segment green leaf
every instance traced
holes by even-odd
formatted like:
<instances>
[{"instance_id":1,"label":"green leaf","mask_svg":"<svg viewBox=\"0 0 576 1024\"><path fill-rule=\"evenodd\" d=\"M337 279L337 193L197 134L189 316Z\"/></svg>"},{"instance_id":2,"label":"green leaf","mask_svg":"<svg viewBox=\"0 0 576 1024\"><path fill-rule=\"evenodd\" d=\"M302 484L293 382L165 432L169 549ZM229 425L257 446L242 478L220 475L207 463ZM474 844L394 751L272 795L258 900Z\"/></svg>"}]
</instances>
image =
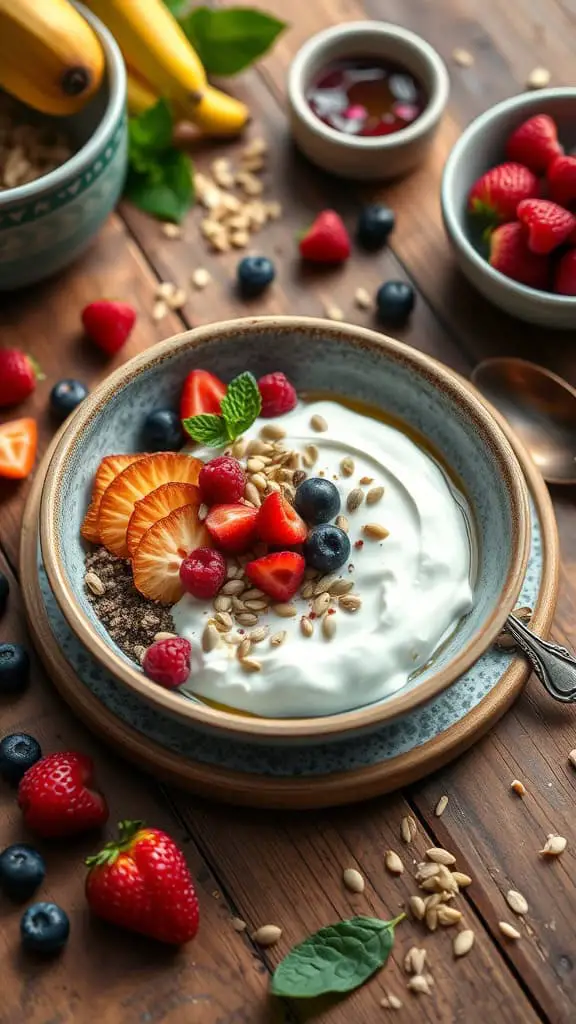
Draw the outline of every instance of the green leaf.
<instances>
[{"instance_id":1,"label":"green leaf","mask_svg":"<svg viewBox=\"0 0 576 1024\"><path fill-rule=\"evenodd\" d=\"M186 0L164 0L164 3L173 15L177 16L185 4Z\"/></svg>"},{"instance_id":2,"label":"green leaf","mask_svg":"<svg viewBox=\"0 0 576 1024\"><path fill-rule=\"evenodd\" d=\"M406 915L402 914L391 922L360 916L323 928L293 948L275 970L271 983L271 991L276 995L289 998L310 998L333 992L341 993L350 991L361 985L386 963L394 942L394 927Z\"/></svg>"},{"instance_id":3,"label":"green leaf","mask_svg":"<svg viewBox=\"0 0 576 1024\"><path fill-rule=\"evenodd\" d=\"M284 22L260 11L241 7L216 10L200 6L179 20L181 27L196 50L208 74L224 76L233 75L245 68L266 52L286 26Z\"/></svg>"},{"instance_id":4,"label":"green leaf","mask_svg":"<svg viewBox=\"0 0 576 1024\"><path fill-rule=\"evenodd\" d=\"M200 414L183 420L183 426L186 431L193 440L211 447L219 447L225 445L229 439L224 419L220 416L213 414Z\"/></svg>"},{"instance_id":5,"label":"green leaf","mask_svg":"<svg viewBox=\"0 0 576 1024\"><path fill-rule=\"evenodd\" d=\"M155 152L171 148L172 143L173 121L170 106L164 99L160 99L157 103L138 116L129 118L129 156L142 150Z\"/></svg>"},{"instance_id":6,"label":"green leaf","mask_svg":"<svg viewBox=\"0 0 576 1024\"><path fill-rule=\"evenodd\" d=\"M191 161L187 155L175 149L171 149L163 152L156 157L143 159L140 153L140 159L132 160L125 187L125 196L141 209L163 220L181 222L193 201L194 195Z\"/></svg>"},{"instance_id":7,"label":"green leaf","mask_svg":"<svg viewBox=\"0 0 576 1024\"><path fill-rule=\"evenodd\" d=\"M250 372L244 372L230 382L225 395L221 403L221 409L230 441L237 438L251 426L261 411L262 400L256 380Z\"/></svg>"}]
</instances>

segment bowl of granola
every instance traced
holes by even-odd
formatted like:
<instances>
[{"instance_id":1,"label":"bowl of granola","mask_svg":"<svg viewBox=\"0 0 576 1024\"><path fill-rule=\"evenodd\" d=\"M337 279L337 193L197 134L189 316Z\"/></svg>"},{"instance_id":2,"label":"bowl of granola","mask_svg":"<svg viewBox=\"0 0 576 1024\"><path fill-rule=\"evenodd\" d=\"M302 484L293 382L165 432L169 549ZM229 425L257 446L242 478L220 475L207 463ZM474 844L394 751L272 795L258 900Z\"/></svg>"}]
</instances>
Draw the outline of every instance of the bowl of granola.
<instances>
[{"instance_id":1,"label":"bowl of granola","mask_svg":"<svg viewBox=\"0 0 576 1024\"><path fill-rule=\"evenodd\" d=\"M204 326L161 343L117 370L80 406L63 433L51 459L42 495L39 536L50 585L72 631L115 679L147 702L199 728L237 738L310 742L376 727L433 697L459 677L494 640L516 602L528 557L530 516L524 478L508 441L482 401L449 369L401 343L359 327L299 316L251 318Z\"/></svg>"}]
</instances>

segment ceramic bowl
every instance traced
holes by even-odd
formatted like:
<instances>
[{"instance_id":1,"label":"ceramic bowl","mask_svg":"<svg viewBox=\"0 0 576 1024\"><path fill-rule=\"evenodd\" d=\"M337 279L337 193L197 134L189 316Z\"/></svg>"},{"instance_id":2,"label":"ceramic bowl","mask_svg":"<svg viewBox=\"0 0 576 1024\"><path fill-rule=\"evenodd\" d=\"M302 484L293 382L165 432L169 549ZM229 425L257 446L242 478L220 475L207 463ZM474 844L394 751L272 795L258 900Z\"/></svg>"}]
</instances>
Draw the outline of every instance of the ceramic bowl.
<instances>
[{"instance_id":1,"label":"ceramic bowl","mask_svg":"<svg viewBox=\"0 0 576 1024\"><path fill-rule=\"evenodd\" d=\"M73 632L98 660L117 680L152 704L197 727L256 741L282 740L306 742L311 737L333 738L362 729L372 729L436 695L463 673L493 641L516 602L527 563L530 520L525 480L506 437L485 407L457 376L430 358L394 340L355 326L294 316L251 318L207 325L165 341L133 359L107 378L80 406L61 435L49 465L42 496L39 532L48 579L59 605ZM135 450L142 421L151 407L176 406L183 379L193 367L211 368L226 381L248 367L257 376L281 368L301 391L329 391L375 405L402 419L430 440L462 480L478 529L479 564L474 607L431 666L403 689L377 704L333 716L296 719L249 718L212 707L154 684L113 644L92 610L84 589L85 546L80 537L80 527L98 464L105 454Z\"/></svg>"},{"instance_id":2,"label":"ceramic bowl","mask_svg":"<svg viewBox=\"0 0 576 1024\"><path fill-rule=\"evenodd\" d=\"M488 300L508 313L523 320L552 328L576 328L576 298L536 290L516 282L492 268L471 242L466 212L468 193L475 180L491 167L505 160L505 146L508 136L525 120L539 113L548 114L556 121L566 152L572 151L576 145L576 87L567 87L542 90L518 95L496 105L474 120L465 130L451 151L444 169L441 190L441 201L444 224L459 267L468 279Z\"/></svg>"},{"instance_id":3,"label":"ceramic bowl","mask_svg":"<svg viewBox=\"0 0 576 1024\"><path fill-rule=\"evenodd\" d=\"M449 80L446 68L439 54L421 37L394 24L378 21L345 22L321 32L309 39L297 53L290 66L287 85L291 128L296 144L311 161L331 173L357 180L383 180L401 175L411 170L423 160L436 132L449 96ZM311 110L306 99L306 92L315 75L335 59L365 56L402 64L422 85L428 98L425 110L412 124L398 132L387 136L363 137L346 135L323 123Z\"/></svg>"},{"instance_id":4,"label":"ceramic bowl","mask_svg":"<svg viewBox=\"0 0 576 1024\"><path fill-rule=\"evenodd\" d=\"M76 4L98 35L106 56L106 75L99 92L78 114L64 119L32 114L26 107L26 119L34 118L43 124L53 123L56 130L66 132L72 140L75 153L65 164L35 181L0 193L0 291L8 291L40 281L71 263L92 240L115 205L122 191L127 165L126 74L123 60L116 42L102 23L82 5Z\"/></svg>"}]
</instances>

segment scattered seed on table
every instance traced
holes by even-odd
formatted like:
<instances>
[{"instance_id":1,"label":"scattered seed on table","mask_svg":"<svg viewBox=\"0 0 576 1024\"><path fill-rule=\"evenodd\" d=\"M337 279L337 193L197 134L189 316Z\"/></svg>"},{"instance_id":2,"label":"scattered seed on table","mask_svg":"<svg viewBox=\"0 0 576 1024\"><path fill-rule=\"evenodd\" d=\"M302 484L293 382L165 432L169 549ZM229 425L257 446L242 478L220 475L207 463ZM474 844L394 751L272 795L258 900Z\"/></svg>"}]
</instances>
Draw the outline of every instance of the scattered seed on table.
<instances>
[{"instance_id":1,"label":"scattered seed on table","mask_svg":"<svg viewBox=\"0 0 576 1024\"><path fill-rule=\"evenodd\" d=\"M460 888L465 888L472 884L472 878L468 875L462 872L458 871L452 872L452 877L457 883Z\"/></svg>"},{"instance_id":2,"label":"scattered seed on table","mask_svg":"<svg viewBox=\"0 0 576 1024\"><path fill-rule=\"evenodd\" d=\"M170 222L166 222L162 224L162 232L164 236L170 239L177 239L182 237L182 230L180 226L176 224Z\"/></svg>"},{"instance_id":3,"label":"scattered seed on table","mask_svg":"<svg viewBox=\"0 0 576 1024\"><path fill-rule=\"evenodd\" d=\"M521 933L512 925L505 921L501 921L497 923L501 933L507 938L515 940L521 938Z\"/></svg>"},{"instance_id":4,"label":"scattered seed on table","mask_svg":"<svg viewBox=\"0 0 576 1024\"><path fill-rule=\"evenodd\" d=\"M336 305L329 302L324 303L324 311L327 318L334 321L344 321L345 317L343 311Z\"/></svg>"},{"instance_id":5,"label":"scattered seed on table","mask_svg":"<svg viewBox=\"0 0 576 1024\"><path fill-rule=\"evenodd\" d=\"M437 913L438 923L443 926L448 927L452 926L459 922L462 918L462 913L457 908L442 904L437 907Z\"/></svg>"},{"instance_id":6,"label":"scattered seed on table","mask_svg":"<svg viewBox=\"0 0 576 1024\"><path fill-rule=\"evenodd\" d=\"M211 276L208 270L202 266L193 271L191 278L191 282L197 290L202 290L207 287L211 280Z\"/></svg>"},{"instance_id":7,"label":"scattered seed on table","mask_svg":"<svg viewBox=\"0 0 576 1024\"><path fill-rule=\"evenodd\" d=\"M402 840L406 843L412 842L417 833L417 827L415 819L410 815L402 817L400 829L400 833Z\"/></svg>"},{"instance_id":8,"label":"scattered seed on table","mask_svg":"<svg viewBox=\"0 0 576 1024\"><path fill-rule=\"evenodd\" d=\"M426 851L426 857L431 861L437 864L448 866L452 865L456 863L456 857L448 851L442 848L431 848Z\"/></svg>"},{"instance_id":9,"label":"scattered seed on table","mask_svg":"<svg viewBox=\"0 0 576 1024\"><path fill-rule=\"evenodd\" d=\"M436 817L441 817L444 812L445 811L449 801L448 795L442 795L436 804L434 812Z\"/></svg>"},{"instance_id":10,"label":"scattered seed on table","mask_svg":"<svg viewBox=\"0 0 576 1024\"><path fill-rule=\"evenodd\" d=\"M475 937L473 930L467 929L460 932L454 937L453 944L453 948L454 956L457 957L463 956L470 952L474 944Z\"/></svg>"},{"instance_id":11,"label":"scattered seed on table","mask_svg":"<svg viewBox=\"0 0 576 1024\"><path fill-rule=\"evenodd\" d=\"M412 914L418 920L423 920L426 912L426 905L424 900L418 896L411 896L409 899L408 904Z\"/></svg>"},{"instance_id":12,"label":"scattered seed on table","mask_svg":"<svg viewBox=\"0 0 576 1024\"><path fill-rule=\"evenodd\" d=\"M426 978L421 975L415 975L407 982L407 988L412 992L419 994L423 994L430 995L431 993L430 987Z\"/></svg>"},{"instance_id":13,"label":"scattered seed on table","mask_svg":"<svg viewBox=\"0 0 576 1024\"><path fill-rule=\"evenodd\" d=\"M343 871L342 877L344 886L351 892L358 894L363 893L365 888L365 881L359 870L352 868L348 868Z\"/></svg>"},{"instance_id":14,"label":"scattered seed on table","mask_svg":"<svg viewBox=\"0 0 576 1024\"><path fill-rule=\"evenodd\" d=\"M527 790L523 784L520 780L514 779L511 784L511 788L517 795L522 797L526 794Z\"/></svg>"},{"instance_id":15,"label":"scattered seed on table","mask_svg":"<svg viewBox=\"0 0 576 1024\"><path fill-rule=\"evenodd\" d=\"M538 852L542 856L554 857L561 855L565 850L567 845L567 841L565 837L555 834L548 834L546 842L543 848Z\"/></svg>"},{"instance_id":16,"label":"scattered seed on table","mask_svg":"<svg viewBox=\"0 0 576 1024\"><path fill-rule=\"evenodd\" d=\"M523 895L519 892L514 890L509 890L506 895L506 900L511 909L517 914L521 916L525 915L529 909L527 901Z\"/></svg>"},{"instance_id":17,"label":"scattered seed on table","mask_svg":"<svg viewBox=\"0 0 576 1024\"><path fill-rule=\"evenodd\" d=\"M576 769L576 749L573 749L568 755L568 759L571 765Z\"/></svg>"},{"instance_id":18,"label":"scattered seed on table","mask_svg":"<svg viewBox=\"0 0 576 1024\"><path fill-rule=\"evenodd\" d=\"M161 299L154 302L152 310L152 320L158 321L162 319L166 316L168 311L168 307L165 301Z\"/></svg>"},{"instance_id":19,"label":"scattered seed on table","mask_svg":"<svg viewBox=\"0 0 576 1024\"><path fill-rule=\"evenodd\" d=\"M358 287L354 294L354 300L355 304L359 309L366 310L372 307L373 301L370 295L366 289L362 287Z\"/></svg>"},{"instance_id":20,"label":"scattered seed on table","mask_svg":"<svg viewBox=\"0 0 576 1024\"><path fill-rule=\"evenodd\" d=\"M403 874L404 866L400 857L395 851L390 849L386 851L384 861L386 869L391 873L397 875Z\"/></svg>"},{"instance_id":21,"label":"scattered seed on table","mask_svg":"<svg viewBox=\"0 0 576 1024\"><path fill-rule=\"evenodd\" d=\"M237 917L232 917L231 921L232 926L235 932L244 932L247 928L247 923L243 920Z\"/></svg>"},{"instance_id":22,"label":"scattered seed on table","mask_svg":"<svg viewBox=\"0 0 576 1024\"><path fill-rule=\"evenodd\" d=\"M253 932L251 937L254 942L263 947L268 947L273 945L278 942L282 934L282 929L275 925L271 924L267 924L259 927L257 930Z\"/></svg>"},{"instance_id":23,"label":"scattered seed on table","mask_svg":"<svg viewBox=\"0 0 576 1024\"><path fill-rule=\"evenodd\" d=\"M551 78L551 72L546 68L540 66L533 69L530 73L526 83L529 90L537 90L545 88L549 85Z\"/></svg>"},{"instance_id":24,"label":"scattered seed on table","mask_svg":"<svg viewBox=\"0 0 576 1024\"><path fill-rule=\"evenodd\" d=\"M385 1009L393 1009L395 1010L402 1009L403 1005L402 1001L398 997L391 993L388 993L388 995L381 998L380 1002L380 1006Z\"/></svg>"},{"instance_id":25,"label":"scattered seed on table","mask_svg":"<svg viewBox=\"0 0 576 1024\"><path fill-rule=\"evenodd\" d=\"M474 65L474 56L466 49L457 47L452 52L452 59L459 67L470 67Z\"/></svg>"}]
</instances>

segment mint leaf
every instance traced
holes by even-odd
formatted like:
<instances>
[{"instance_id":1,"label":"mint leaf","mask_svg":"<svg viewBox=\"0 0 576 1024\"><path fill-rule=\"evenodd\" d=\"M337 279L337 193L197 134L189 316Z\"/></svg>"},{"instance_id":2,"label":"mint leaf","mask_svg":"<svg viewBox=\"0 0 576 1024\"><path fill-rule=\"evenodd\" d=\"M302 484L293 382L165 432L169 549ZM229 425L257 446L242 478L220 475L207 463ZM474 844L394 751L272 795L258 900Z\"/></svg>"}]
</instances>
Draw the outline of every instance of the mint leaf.
<instances>
[{"instance_id":1,"label":"mint leaf","mask_svg":"<svg viewBox=\"0 0 576 1024\"><path fill-rule=\"evenodd\" d=\"M215 10L205 7L198 7L180 21L180 25L197 52L208 74L226 76L235 74L244 69L267 51L286 26L284 22L260 11L242 7Z\"/></svg>"},{"instance_id":2,"label":"mint leaf","mask_svg":"<svg viewBox=\"0 0 576 1024\"><path fill-rule=\"evenodd\" d=\"M386 963L394 942L394 927L404 918L404 914L391 921L387 921L361 916L323 928L293 948L275 970L271 983L271 991L276 995L289 998L310 998L333 992L343 993L357 988Z\"/></svg>"},{"instance_id":3,"label":"mint leaf","mask_svg":"<svg viewBox=\"0 0 576 1024\"><path fill-rule=\"evenodd\" d=\"M225 445L229 439L225 423L222 417L214 414L200 414L183 420L183 426L186 431L193 440L211 447L219 447Z\"/></svg>"},{"instance_id":4,"label":"mint leaf","mask_svg":"<svg viewBox=\"0 0 576 1024\"><path fill-rule=\"evenodd\" d=\"M221 403L221 411L229 437L232 440L239 436L249 428L260 413L262 404L261 397L255 377L249 372L244 372L229 383L226 394Z\"/></svg>"},{"instance_id":5,"label":"mint leaf","mask_svg":"<svg viewBox=\"0 0 576 1024\"><path fill-rule=\"evenodd\" d=\"M170 11L174 16L177 16L179 12L185 4L185 0L163 0L164 4Z\"/></svg>"},{"instance_id":6,"label":"mint leaf","mask_svg":"<svg viewBox=\"0 0 576 1024\"><path fill-rule=\"evenodd\" d=\"M142 210L164 220L180 222L193 202L194 195L191 159L172 145L173 121L170 107L163 99L140 115L129 120L129 168L124 193L126 197Z\"/></svg>"},{"instance_id":7,"label":"mint leaf","mask_svg":"<svg viewBox=\"0 0 576 1024\"><path fill-rule=\"evenodd\" d=\"M160 99L157 103L138 116L130 118L128 130L129 138L129 155L142 150L157 151L171 148L172 144L173 121L170 106L164 99Z\"/></svg>"}]
</instances>

